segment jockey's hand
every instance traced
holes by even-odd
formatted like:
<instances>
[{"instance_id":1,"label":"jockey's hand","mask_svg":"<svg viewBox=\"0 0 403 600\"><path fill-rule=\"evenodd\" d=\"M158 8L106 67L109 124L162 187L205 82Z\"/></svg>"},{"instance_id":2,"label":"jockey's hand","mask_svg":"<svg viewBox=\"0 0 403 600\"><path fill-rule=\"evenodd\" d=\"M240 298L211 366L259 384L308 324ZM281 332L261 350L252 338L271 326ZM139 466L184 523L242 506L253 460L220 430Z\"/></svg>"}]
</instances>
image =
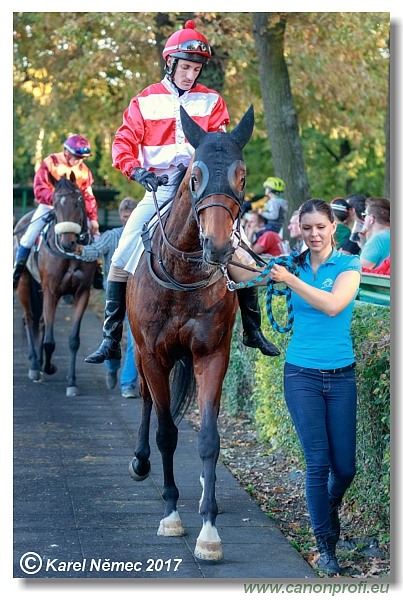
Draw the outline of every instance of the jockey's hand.
<instances>
[{"instance_id":1,"label":"jockey's hand","mask_svg":"<svg viewBox=\"0 0 403 600\"><path fill-rule=\"evenodd\" d=\"M155 193L160 185L166 185L168 182L168 178L166 175L159 177L153 172L140 167L137 167L131 171L130 178L140 184L149 192L154 191Z\"/></svg>"},{"instance_id":2,"label":"jockey's hand","mask_svg":"<svg viewBox=\"0 0 403 600\"><path fill-rule=\"evenodd\" d=\"M77 243L75 249L74 254L80 256L82 252L83 246L78 244Z\"/></svg>"},{"instance_id":3,"label":"jockey's hand","mask_svg":"<svg viewBox=\"0 0 403 600\"><path fill-rule=\"evenodd\" d=\"M90 230L93 237L98 236L100 235L99 226L99 225L98 221L94 220L91 220L90 223Z\"/></svg>"}]
</instances>

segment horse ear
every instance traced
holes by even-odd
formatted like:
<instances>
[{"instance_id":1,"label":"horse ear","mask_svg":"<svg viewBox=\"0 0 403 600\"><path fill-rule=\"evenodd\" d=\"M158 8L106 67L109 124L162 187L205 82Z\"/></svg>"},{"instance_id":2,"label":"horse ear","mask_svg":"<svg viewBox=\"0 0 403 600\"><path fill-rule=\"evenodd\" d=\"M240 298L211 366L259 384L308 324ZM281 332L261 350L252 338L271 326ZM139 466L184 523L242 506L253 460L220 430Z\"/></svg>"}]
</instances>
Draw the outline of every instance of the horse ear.
<instances>
[{"instance_id":1,"label":"horse ear","mask_svg":"<svg viewBox=\"0 0 403 600\"><path fill-rule=\"evenodd\" d=\"M48 176L49 180L52 186L55 187L58 181L49 171Z\"/></svg>"},{"instance_id":2,"label":"horse ear","mask_svg":"<svg viewBox=\"0 0 403 600\"><path fill-rule=\"evenodd\" d=\"M254 126L254 109L252 104L244 115L239 123L235 128L230 134L240 146L242 149L246 145L250 138L252 134Z\"/></svg>"},{"instance_id":3,"label":"horse ear","mask_svg":"<svg viewBox=\"0 0 403 600\"><path fill-rule=\"evenodd\" d=\"M193 148L197 148L201 142L208 133L196 123L188 114L184 108L180 105L180 113L181 121L184 133L187 139Z\"/></svg>"},{"instance_id":4,"label":"horse ear","mask_svg":"<svg viewBox=\"0 0 403 600\"><path fill-rule=\"evenodd\" d=\"M76 176L74 172L72 171L70 172L70 176L69 178L71 182L71 183L76 184Z\"/></svg>"}]
</instances>

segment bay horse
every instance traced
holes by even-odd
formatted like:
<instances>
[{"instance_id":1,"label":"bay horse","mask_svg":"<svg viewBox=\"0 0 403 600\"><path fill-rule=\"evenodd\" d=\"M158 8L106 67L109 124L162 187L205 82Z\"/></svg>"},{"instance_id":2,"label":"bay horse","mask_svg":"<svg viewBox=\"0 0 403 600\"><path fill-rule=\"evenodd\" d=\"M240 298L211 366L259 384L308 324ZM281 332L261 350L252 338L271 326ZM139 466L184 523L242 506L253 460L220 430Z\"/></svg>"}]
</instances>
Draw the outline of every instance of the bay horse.
<instances>
[{"instance_id":1,"label":"bay horse","mask_svg":"<svg viewBox=\"0 0 403 600\"><path fill-rule=\"evenodd\" d=\"M252 105L232 133L204 131L181 107L181 119L185 136L195 149L194 156L173 199L169 217L161 220L149 243L143 238L146 250L141 257L134 276L129 276L126 296L128 317L135 340L135 355L139 375L142 400L142 414L135 454L129 466L130 476L138 482L150 474L150 456L149 433L151 411L154 406L157 420L156 442L162 458L164 477L163 497L167 505L157 533L164 536L184 536L184 528L177 510L179 492L175 484L173 464L178 438L178 423L196 390L200 417L198 448L202 464L200 480L202 492L199 508L203 523L195 548L195 556L206 561L217 561L223 558L222 544L216 526L218 510L215 495L216 466L220 449L220 440L217 426L223 382L229 363L231 337L238 305L236 294L228 290L223 274L234 252L234 232L238 226L245 188L246 172L242 151L253 131L254 115Z\"/></svg>"},{"instance_id":2,"label":"bay horse","mask_svg":"<svg viewBox=\"0 0 403 600\"><path fill-rule=\"evenodd\" d=\"M58 370L51 357L55 349L54 324L57 306L61 297L68 294L73 295L74 299L72 329L68 339L70 354L70 361L66 381L66 396L72 397L78 394L76 383L76 357L80 344L80 329L83 316L88 304L92 284L97 263L80 261L73 256L77 243L86 244L89 240L89 235L85 202L80 190L76 184L75 174L71 173L69 178L63 176L58 182L50 175L54 188L53 209L49 214L49 220L42 232L35 259L30 261L38 264L39 282L35 281L34 268L30 271L26 268L22 274L17 289L17 293L23 312L24 323L27 336L30 365L28 376L32 381L42 381L42 372L50 376ZM16 225L14 231L18 238L29 223L32 216L32 212L21 218Z\"/></svg>"}]
</instances>

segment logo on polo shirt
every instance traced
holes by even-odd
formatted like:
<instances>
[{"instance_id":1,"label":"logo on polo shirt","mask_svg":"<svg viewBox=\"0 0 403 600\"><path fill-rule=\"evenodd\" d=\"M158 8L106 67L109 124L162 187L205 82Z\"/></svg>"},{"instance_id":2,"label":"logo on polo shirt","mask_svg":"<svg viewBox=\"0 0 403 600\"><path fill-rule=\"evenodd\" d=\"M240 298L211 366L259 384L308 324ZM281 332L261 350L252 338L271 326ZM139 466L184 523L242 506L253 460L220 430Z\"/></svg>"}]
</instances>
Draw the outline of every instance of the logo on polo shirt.
<instances>
[{"instance_id":1,"label":"logo on polo shirt","mask_svg":"<svg viewBox=\"0 0 403 600\"><path fill-rule=\"evenodd\" d=\"M321 287L321 289L332 288L334 281L332 279L328 278L326 278Z\"/></svg>"}]
</instances>

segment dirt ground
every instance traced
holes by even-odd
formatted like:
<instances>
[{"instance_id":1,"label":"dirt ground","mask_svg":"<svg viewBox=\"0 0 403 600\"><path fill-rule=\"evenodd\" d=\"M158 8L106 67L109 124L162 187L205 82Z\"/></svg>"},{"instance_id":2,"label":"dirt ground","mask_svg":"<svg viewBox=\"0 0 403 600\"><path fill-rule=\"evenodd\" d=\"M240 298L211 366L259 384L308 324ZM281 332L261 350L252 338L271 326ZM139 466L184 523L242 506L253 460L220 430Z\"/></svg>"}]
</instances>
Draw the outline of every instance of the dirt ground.
<instances>
[{"instance_id":1,"label":"dirt ground","mask_svg":"<svg viewBox=\"0 0 403 600\"><path fill-rule=\"evenodd\" d=\"M301 554L306 561L314 567L319 556L316 550L315 539L312 532L305 497L305 472L292 461L280 453L273 453L269 445L260 441L252 420L247 415L231 416L222 410L219 417L219 431L221 439L221 460L260 507L275 523L288 540ZM364 578L383 578L390 576L390 552L389 541L382 542L375 537L363 533L363 525L359 514L353 512L351 506L345 505L341 507L340 516L342 530L336 553L342 570L341 577ZM185 417L197 431L199 427L198 411L194 408Z\"/></svg>"}]
</instances>

